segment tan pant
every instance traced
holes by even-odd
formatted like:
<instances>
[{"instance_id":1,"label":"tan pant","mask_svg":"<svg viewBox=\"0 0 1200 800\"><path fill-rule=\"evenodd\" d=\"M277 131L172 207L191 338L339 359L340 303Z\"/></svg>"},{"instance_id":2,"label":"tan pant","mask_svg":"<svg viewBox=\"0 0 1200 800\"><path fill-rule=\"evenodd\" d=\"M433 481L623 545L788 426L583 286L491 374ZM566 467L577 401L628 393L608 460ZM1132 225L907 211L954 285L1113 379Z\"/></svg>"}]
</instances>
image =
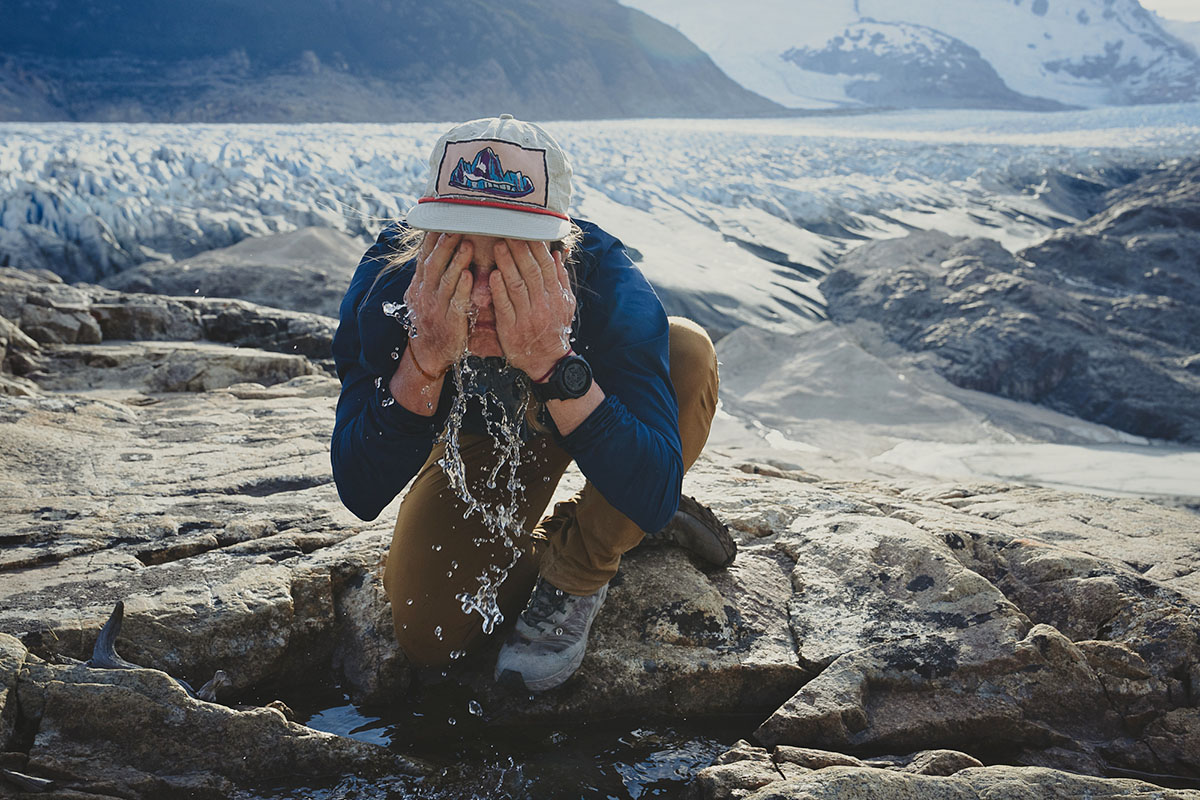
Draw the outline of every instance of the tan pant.
<instances>
[{"instance_id":1,"label":"tan pant","mask_svg":"<svg viewBox=\"0 0 1200 800\"><path fill-rule=\"evenodd\" d=\"M512 553L500 543L477 545L475 540L492 538L477 513L463 520L464 504L448 486L447 478L437 463L444 449L438 445L420 471L401 504L384 572L384 585L391 601L396 637L407 655L414 663L435 665L449 662L453 651L465 651L482 633L480 614L465 615L455 595L476 593L478 578L492 565L507 566ZM552 514L516 542L523 554L500 588L498 600L505 619L512 619L524 608L539 571L553 585L573 595L592 594L615 575L622 554L636 546L644 534L636 524L612 507L589 482L572 500L557 503ZM670 374L679 402L679 419L684 469L690 468L707 440L717 402L718 376L714 346L702 328L686 319L671 317L670 322ZM517 516L529 520L544 511L571 459L548 435L534 437L522 449L518 474L525 488ZM463 435L459 445L472 493L490 502L508 502L507 490L486 490L480 477L492 468L496 460L490 436ZM507 483L507 468L503 469L497 486Z\"/></svg>"}]
</instances>

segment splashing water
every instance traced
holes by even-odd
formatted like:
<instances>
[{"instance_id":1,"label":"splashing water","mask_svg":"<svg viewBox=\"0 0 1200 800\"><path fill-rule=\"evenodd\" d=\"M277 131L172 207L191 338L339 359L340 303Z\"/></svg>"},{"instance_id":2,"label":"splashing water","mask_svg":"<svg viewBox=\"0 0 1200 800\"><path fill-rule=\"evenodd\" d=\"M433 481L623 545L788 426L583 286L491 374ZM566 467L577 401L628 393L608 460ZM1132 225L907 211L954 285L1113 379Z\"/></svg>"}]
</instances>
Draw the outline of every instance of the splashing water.
<instances>
[{"instance_id":1,"label":"splashing water","mask_svg":"<svg viewBox=\"0 0 1200 800\"><path fill-rule=\"evenodd\" d=\"M462 592L456 595L464 614L480 613L484 634L491 634L504 619L498 603L498 590L523 554L519 542L524 534L524 518L517 516L525 490L519 476L522 445L521 424L525 417L529 401L527 393L523 395L519 407L511 413L503 402L485 403L485 408L497 409L500 414L483 414L487 432L493 440L495 464L483 480L486 488L493 491L501 484L508 495L504 500L491 503L477 498L470 485L460 450L460 434L469 399L476 394L477 372L465 354L455 362L451 373L455 390L445 426L438 440L444 447L444 453L437 463L446 475L449 487L465 506L464 520L477 513L488 534L473 541L476 547L499 543L508 553L500 564L490 564L481 575L476 576L478 587L474 593ZM410 339L418 337L411 310L403 303L383 302L382 313L402 324ZM469 324L473 325L479 310L473 306L468 310ZM564 328L561 335L565 347L569 346L570 328ZM434 545L433 550L440 551L441 545ZM440 627L435 633L440 637Z\"/></svg>"},{"instance_id":2,"label":"splashing water","mask_svg":"<svg viewBox=\"0 0 1200 800\"><path fill-rule=\"evenodd\" d=\"M481 575L476 576L478 587L474 594L462 592L456 595L465 614L480 613L484 633L489 635L504 618L498 603L497 592L524 552L517 544L524 532L524 518L517 516L525 488L519 477L522 442L520 423L527 411L528 397L523 397L519 408L511 417L503 404L495 403L492 407L500 411L500 419L484 414L485 425L493 441L495 464L484 480L486 488L495 489L505 471L504 487L508 495L505 501L491 504L476 497L469 484L459 445L459 432L476 376L468 359L459 359L453 371L456 392L442 438L446 450L438 463L446 474L449 486L464 504L463 519L477 513L489 534L474 540L474 545L501 544L508 552L507 564L490 564Z\"/></svg>"}]
</instances>

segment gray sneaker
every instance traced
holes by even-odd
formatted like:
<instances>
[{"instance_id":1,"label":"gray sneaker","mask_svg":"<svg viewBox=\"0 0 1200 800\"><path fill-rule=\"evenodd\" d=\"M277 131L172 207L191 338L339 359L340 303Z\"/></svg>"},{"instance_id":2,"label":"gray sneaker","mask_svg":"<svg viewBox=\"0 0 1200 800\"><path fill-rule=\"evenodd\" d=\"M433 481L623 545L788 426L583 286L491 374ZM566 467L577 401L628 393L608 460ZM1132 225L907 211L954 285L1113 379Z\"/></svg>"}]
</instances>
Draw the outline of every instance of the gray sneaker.
<instances>
[{"instance_id":1,"label":"gray sneaker","mask_svg":"<svg viewBox=\"0 0 1200 800\"><path fill-rule=\"evenodd\" d=\"M676 545L693 554L706 563L716 568L724 568L733 563L738 549L726 525L720 521L710 509L689 496L681 496L679 508L666 527L643 538L640 546Z\"/></svg>"},{"instance_id":2,"label":"gray sneaker","mask_svg":"<svg viewBox=\"0 0 1200 800\"><path fill-rule=\"evenodd\" d=\"M500 650L495 671L496 681L515 684L518 680L528 691L541 692L560 686L577 670L583 658L591 625L606 597L608 583L588 596L575 596L558 589L539 576L528 605L518 618L515 628Z\"/></svg>"}]
</instances>

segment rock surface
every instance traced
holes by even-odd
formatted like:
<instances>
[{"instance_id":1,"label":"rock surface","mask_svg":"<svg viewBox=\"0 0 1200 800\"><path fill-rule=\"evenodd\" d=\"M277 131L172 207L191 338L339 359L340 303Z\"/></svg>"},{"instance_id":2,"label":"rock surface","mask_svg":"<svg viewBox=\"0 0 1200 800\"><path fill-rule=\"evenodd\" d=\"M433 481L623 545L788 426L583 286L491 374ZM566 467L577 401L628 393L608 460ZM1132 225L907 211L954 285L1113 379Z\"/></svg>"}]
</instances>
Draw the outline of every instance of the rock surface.
<instances>
[{"instance_id":1,"label":"rock surface","mask_svg":"<svg viewBox=\"0 0 1200 800\"><path fill-rule=\"evenodd\" d=\"M878 323L886 336L959 386L1031 402L1146 437L1200 443L1200 330L1194 310L1200 297L1200 162L1190 162L1154 173L1108 194L1105 209L1081 224L1063 230L1014 257L991 240L955 238L939 232L918 233L902 239L870 243L848 254L821 284L834 322L861 320Z\"/></svg>"},{"instance_id":2,"label":"rock surface","mask_svg":"<svg viewBox=\"0 0 1200 800\"><path fill-rule=\"evenodd\" d=\"M734 530L741 550L731 569L708 573L674 548L649 548L629 553L601 611L580 673L560 689L530 700L492 684L495 642L453 667L453 678L482 701L489 723L744 713L757 715L759 747L746 743L697 777L698 797L1153 797L1157 786L1095 776L1122 773L1200 782L1200 520L1193 514L1140 501L991 484L936 484L918 476L839 481L709 454L690 471L685 490L712 506ZM403 701L427 678L409 666L390 635L390 610L378 579L395 508L364 524L341 507L330 475L327 449L338 386L319 364L287 347L304 330L313 349L332 321L236 301L172 299L65 285L37 275L1 273L6 348L0 431L0 640L0 746L9 769L60 782L64 790L137 798L187 791L201 797L248 791L285 773L420 775L428 768L372 745L313 732L266 708L238 710L191 699L157 669L199 685L221 668L241 697L324 681L382 706ZM127 605L118 651L144 670L104 671L81 667L116 599ZM206 368L211 379L153 383L131 365L156 351ZM267 376L255 370L265 357L292 359L308 367L296 374L281 360ZM578 489L582 477L572 469L559 495Z\"/></svg>"},{"instance_id":3,"label":"rock surface","mask_svg":"<svg viewBox=\"0 0 1200 800\"><path fill-rule=\"evenodd\" d=\"M189 297L195 296L240 299L275 308L307 312L337 318L341 301L355 269L368 245L333 229L310 227L293 232L246 239L232 246L208 251L194 257L174 262L150 262L118 273L102 281L103 286L121 291Z\"/></svg>"}]
</instances>

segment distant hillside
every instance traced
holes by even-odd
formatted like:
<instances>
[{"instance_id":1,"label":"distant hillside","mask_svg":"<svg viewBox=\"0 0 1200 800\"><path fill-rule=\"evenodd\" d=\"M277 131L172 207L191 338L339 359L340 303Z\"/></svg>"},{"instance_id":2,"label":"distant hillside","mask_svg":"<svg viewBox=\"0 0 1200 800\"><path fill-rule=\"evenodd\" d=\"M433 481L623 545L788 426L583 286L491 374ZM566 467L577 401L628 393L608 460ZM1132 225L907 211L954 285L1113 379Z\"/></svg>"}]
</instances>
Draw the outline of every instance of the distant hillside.
<instances>
[{"instance_id":1,"label":"distant hillside","mask_svg":"<svg viewBox=\"0 0 1200 800\"><path fill-rule=\"evenodd\" d=\"M1185 28L1167 24L1144 9L1137 0L738 0L621 0L677 28L708 53L728 75L754 91L792 108L850 108L862 106L1036 108L1170 103L1200 100L1200 60Z\"/></svg>"},{"instance_id":2,"label":"distant hillside","mask_svg":"<svg viewBox=\"0 0 1200 800\"><path fill-rule=\"evenodd\" d=\"M452 4L399 0L0 0L0 120L237 121L400 121L449 120L507 112L532 119L649 116L739 116L778 113L779 106L742 88L722 73L707 56L676 30L612 0L507 0L503 3L463 0Z\"/></svg>"}]
</instances>

